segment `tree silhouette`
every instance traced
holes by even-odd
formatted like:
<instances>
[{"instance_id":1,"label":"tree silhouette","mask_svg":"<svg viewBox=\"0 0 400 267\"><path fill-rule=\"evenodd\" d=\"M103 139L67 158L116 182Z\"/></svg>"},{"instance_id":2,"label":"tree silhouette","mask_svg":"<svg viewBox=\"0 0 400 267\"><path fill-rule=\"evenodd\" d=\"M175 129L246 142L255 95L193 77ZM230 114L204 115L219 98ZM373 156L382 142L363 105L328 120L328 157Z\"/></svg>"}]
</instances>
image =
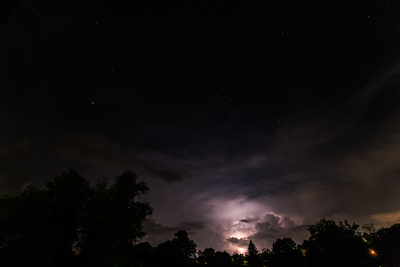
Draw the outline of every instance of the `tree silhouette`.
<instances>
[{"instance_id":1,"label":"tree silhouette","mask_svg":"<svg viewBox=\"0 0 400 267\"><path fill-rule=\"evenodd\" d=\"M368 259L368 253L365 242L364 242L361 234L358 230L359 226L355 224L350 225L347 221L337 224L333 221L324 219L309 226L310 238L303 243L303 247L306 251L307 262L308 266L364 266Z\"/></svg>"},{"instance_id":2,"label":"tree silhouette","mask_svg":"<svg viewBox=\"0 0 400 267\"><path fill-rule=\"evenodd\" d=\"M195 264L194 259L196 255L196 249L197 245L193 242L195 241L189 239L188 234L185 230L180 230L174 234L174 238L158 245L156 249L156 266L163 266L167 261L170 266L177 266L181 267L186 266L191 266Z\"/></svg>"},{"instance_id":3,"label":"tree silhouette","mask_svg":"<svg viewBox=\"0 0 400 267\"><path fill-rule=\"evenodd\" d=\"M0 198L0 203L2 211L0 214L0 252L1 266L68 266L75 262L76 258L74 251L74 246L78 238L78 230L81 226L85 212L84 208L92 193L88 182L75 171L71 170L55 178L53 182L46 183L47 189L41 190L34 187L30 186L22 192L11 195L5 195Z\"/></svg>"},{"instance_id":4,"label":"tree silhouette","mask_svg":"<svg viewBox=\"0 0 400 267\"><path fill-rule=\"evenodd\" d=\"M281 239L279 238L273 243L270 258L269 266L279 267L284 266L304 266L304 259L302 255L300 250L294 241L290 238L283 238Z\"/></svg>"},{"instance_id":5,"label":"tree silhouette","mask_svg":"<svg viewBox=\"0 0 400 267\"><path fill-rule=\"evenodd\" d=\"M143 225L145 217L151 214L152 210L149 203L136 201L136 197L147 192L148 188L146 184L142 182L137 182L137 176L132 172L128 171L115 178L114 184L110 186L103 182L99 184L94 190L93 200L88 205L88 210L81 231L81 238L78 246L81 251L81 255L87 264L92 266L102 264L126 265L131 259L131 255L134 243L144 236Z\"/></svg>"},{"instance_id":6,"label":"tree silhouette","mask_svg":"<svg viewBox=\"0 0 400 267\"><path fill-rule=\"evenodd\" d=\"M155 266L154 252L154 248L147 242L145 242L135 245L134 250L134 254L133 259L134 257L133 264L134 262L133 267L144 267L149 266L147 267Z\"/></svg>"},{"instance_id":7,"label":"tree silhouette","mask_svg":"<svg viewBox=\"0 0 400 267\"><path fill-rule=\"evenodd\" d=\"M242 254L238 254L236 253L234 254L233 254L231 258L232 260L233 266L236 267L240 267L244 265L244 258Z\"/></svg>"},{"instance_id":8,"label":"tree silhouette","mask_svg":"<svg viewBox=\"0 0 400 267\"><path fill-rule=\"evenodd\" d=\"M210 247L211 248L207 248L203 251L199 250L198 254L199 256L197 259L200 266L210 266L210 267L214 266L223 267L227 267L232 266L232 262L231 257L229 253L225 251L221 252L222 251L215 251L215 249Z\"/></svg>"},{"instance_id":9,"label":"tree silhouette","mask_svg":"<svg viewBox=\"0 0 400 267\"><path fill-rule=\"evenodd\" d=\"M215 249L211 248L208 248L204 249L204 251L199 250L198 255L199 255L198 260L198 261L201 266L206 266L204 265L210 266L214 266L215 252L216 254Z\"/></svg>"},{"instance_id":10,"label":"tree silhouette","mask_svg":"<svg viewBox=\"0 0 400 267\"><path fill-rule=\"evenodd\" d=\"M246 254L246 259L248 262L248 266L252 267L256 267L261 266L261 259L258 250L253 242L250 240Z\"/></svg>"},{"instance_id":11,"label":"tree silhouette","mask_svg":"<svg viewBox=\"0 0 400 267\"><path fill-rule=\"evenodd\" d=\"M370 255L374 261L373 262L378 266L400 266L400 224L395 224L388 228L382 228L375 232L370 230L365 236L368 242Z\"/></svg>"},{"instance_id":12,"label":"tree silhouette","mask_svg":"<svg viewBox=\"0 0 400 267\"><path fill-rule=\"evenodd\" d=\"M214 266L223 267L228 267L232 266L231 256L230 256L228 252L224 251L223 252L219 251L218 250L215 254Z\"/></svg>"},{"instance_id":13,"label":"tree silhouette","mask_svg":"<svg viewBox=\"0 0 400 267\"><path fill-rule=\"evenodd\" d=\"M128 171L117 177L114 184L110 186L103 182L92 188L88 181L82 177L74 170L70 170L46 184L46 189L41 190L34 187L29 187L22 192L11 195L4 195L0 197L1 210L0 215L0 266L108 266L126 265L132 261L132 254L134 243L144 236L142 225L146 216L153 211L148 203L135 201L137 196L147 192L148 188L144 183L136 181L136 175Z\"/></svg>"}]
</instances>

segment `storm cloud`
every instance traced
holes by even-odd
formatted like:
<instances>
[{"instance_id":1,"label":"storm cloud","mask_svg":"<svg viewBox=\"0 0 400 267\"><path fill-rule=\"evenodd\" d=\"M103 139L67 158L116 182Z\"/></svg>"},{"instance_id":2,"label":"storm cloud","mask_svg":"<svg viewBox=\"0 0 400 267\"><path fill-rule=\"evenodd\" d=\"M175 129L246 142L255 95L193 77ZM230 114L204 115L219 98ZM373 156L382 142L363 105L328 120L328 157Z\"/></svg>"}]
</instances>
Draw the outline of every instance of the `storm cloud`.
<instances>
[{"instance_id":1,"label":"storm cloud","mask_svg":"<svg viewBox=\"0 0 400 267\"><path fill-rule=\"evenodd\" d=\"M151 202L155 213L145 221L146 240L155 246L173 237L174 232L185 229L201 250L207 247L234 252L246 247L251 239L260 249L270 247L276 238L291 237L298 243L308 237L307 226L323 218L387 226L400 221L400 123L400 64L397 57L400 40L397 9L383 2L363 1L363 7L349 9L347 3L336 10L328 6L310 4L292 5L278 1L267 5L225 3L214 1L203 5L185 4L168 5L112 6L115 12L109 12L106 5L93 4L90 11L86 3L76 1L45 5L36 0L22 1L7 25L0 25L0 76L2 83L0 106L0 187L2 192L15 192L30 184L41 187L63 171L73 168L94 184L100 179L115 177L129 168L150 187L150 192L139 199Z\"/></svg>"}]
</instances>

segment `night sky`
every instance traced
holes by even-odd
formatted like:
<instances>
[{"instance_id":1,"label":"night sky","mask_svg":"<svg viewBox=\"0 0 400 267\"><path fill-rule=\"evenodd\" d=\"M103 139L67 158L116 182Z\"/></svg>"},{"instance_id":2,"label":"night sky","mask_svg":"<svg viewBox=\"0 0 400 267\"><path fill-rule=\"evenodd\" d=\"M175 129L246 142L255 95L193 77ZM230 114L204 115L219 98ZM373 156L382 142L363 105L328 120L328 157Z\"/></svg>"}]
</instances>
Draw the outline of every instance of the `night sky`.
<instances>
[{"instance_id":1,"label":"night sky","mask_svg":"<svg viewBox=\"0 0 400 267\"><path fill-rule=\"evenodd\" d=\"M292 237L297 243L308 238L307 225L323 218L388 226L400 220L400 1L327 1L275 1L262 4L245 1L200 0L152 1L86 0L22 0L6 23L0 26L0 192L15 192L30 184L41 187L63 171L73 168L93 183L104 177L115 177L129 168L150 186L150 193L144 197L154 208L154 214L145 222L146 238L153 246L172 238L176 231L185 228L201 250L207 247L234 252L246 247L250 238L259 249L270 248L275 238Z\"/></svg>"}]
</instances>

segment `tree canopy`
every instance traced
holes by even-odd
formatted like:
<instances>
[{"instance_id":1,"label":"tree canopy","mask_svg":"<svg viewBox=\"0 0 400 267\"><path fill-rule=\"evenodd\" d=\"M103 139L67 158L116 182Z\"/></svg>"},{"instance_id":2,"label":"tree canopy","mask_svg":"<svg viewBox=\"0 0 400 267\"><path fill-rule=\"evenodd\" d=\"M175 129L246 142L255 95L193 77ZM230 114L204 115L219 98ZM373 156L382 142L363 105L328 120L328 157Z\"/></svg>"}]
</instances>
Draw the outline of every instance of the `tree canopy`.
<instances>
[{"instance_id":1,"label":"tree canopy","mask_svg":"<svg viewBox=\"0 0 400 267\"><path fill-rule=\"evenodd\" d=\"M369 229L369 232L364 234L364 237L367 241L369 248L369 253L373 259L373 263L377 266L400 266L400 224L395 224L388 228L382 228L376 231L373 227Z\"/></svg>"},{"instance_id":2,"label":"tree canopy","mask_svg":"<svg viewBox=\"0 0 400 267\"><path fill-rule=\"evenodd\" d=\"M301 251L298 246L293 240L292 238L279 238L273 243L272 248L271 255L269 258L270 265L275 267L286 266L303 266L304 262L303 255L302 257Z\"/></svg>"},{"instance_id":3,"label":"tree canopy","mask_svg":"<svg viewBox=\"0 0 400 267\"><path fill-rule=\"evenodd\" d=\"M143 225L145 217L153 213L149 203L137 201L136 197L147 192L149 188L142 182L138 182L135 173L127 171L115 178L114 183L110 185L103 181L94 187L74 170L70 170L61 174L52 181L47 183L45 189L39 189L29 185L24 191L17 193L0 196L0 266L110 266L111 261L114 265L124 265L130 261L134 243L144 236Z\"/></svg>"},{"instance_id":4,"label":"tree canopy","mask_svg":"<svg viewBox=\"0 0 400 267\"><path fill-rule=\"evenodd\" d=\"M171 266L175 266L179 267L181 266L192 266L196 255L196 248L197 246L193 240L189 239L188 234L185 230L180 230L174 234L174 238L158 245L155 254L157 262L156 266L160 266L168 262Z\"/></svg>"},{"instance_id":5,"label":"tree canopy","mask_svg":"<svg viewBox=\"0 0 400 267\"><path fill-rule=\"evenodd\" d=\"M306 258L310 266L364 266L368 260L368 252L367 247L362 237L362 234L359 230L359 225L354 223L350 224L346 221L337 223L331 220L322 219L321 221L309 226L310 238L304 242L303 247L306 251Z\"/></svg>"},{"instance_id":6,"label":"tree canopy","mask_svg":"<svg viewBox=\"0 0 400 267\"><path fill-rule=\"evenodd\" d=\"M253 267L260 267L262 266L261 259L259 256L259 252L257 248L254 243L250 239L246 255L246 259L248 263L248 266Z\"/></svg>"}]
</instances>

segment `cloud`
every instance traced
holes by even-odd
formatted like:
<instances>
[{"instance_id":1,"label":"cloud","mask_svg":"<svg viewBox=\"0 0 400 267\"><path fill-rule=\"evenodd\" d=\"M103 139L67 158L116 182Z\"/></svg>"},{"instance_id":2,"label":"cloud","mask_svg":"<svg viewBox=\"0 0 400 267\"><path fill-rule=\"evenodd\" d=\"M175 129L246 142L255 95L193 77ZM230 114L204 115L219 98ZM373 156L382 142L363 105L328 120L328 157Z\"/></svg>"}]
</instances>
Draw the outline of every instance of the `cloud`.
<instances>
[{"instance_id":1,"label":"cloud","mask_svg":"<svg viewBox=\"0 0 400 267\"><path fill-rule=\"evenodd\" d=\"M382 213L374 214L370 217L374 220L377 221L380 225L384 225L387 227L393 224L398 223L400 222L400 211L392 211L394 212Z\"/></svg>"},{"instance_id":2,"label":"cloud","mask_svg":"<svg viewBox=\"0 0 400 267\"><path fill-rule=\"evenodd\" d=\"M7 165L13 166L13 162L24 162L23 168L14 165L14 170L25 169L24 177L34 172L32 165L43 166L81 166L87 172L88 166L96 171L96 178L107 173L104 169L108 168L118 173L125 169L131 169L143 175L150 187L149 200L154 208L154 219L146 221L145 228L153 245L172 238L175 232L186 228L200 246L232 250L251 239L261 248L269 247L276 238L293 237L297 243L308 236L307 226L322 218L346 218L361 224L372 219L379 223L392 223L398 220L400 197L395 188L399 187L400 136L398 95L395 78L397 74L390 73L377 78L363 90L334 98L320 99L311 105L307 104L298 113L291 110L279 116L280 123L273 123L278 115L270 113L259 121L246 114L246 107L232 111L232 118L224 113L214 120L216 108L210 108L199 109L193 124L178 133L173 126L151 124L143 131L152 135L144 145L141 138L136 138L126 147L120 146L118 140L98 134L83 133L65 134L63 138L42 142L44 148L33 147L30 139L21 139L0 152ZM38 165L34 158L44 155L43 150L53 149L52 154ZM68 164L55 165L51 159L54 153ZM9 172L2 171L0 179L14 180ZM235 126L249 120L244 129ZM11 157L22 152L26 153L15 160ZM202 118L204 110L208 109L206 116ZM213 122L205 124L205 118Z\"/></svg>"},{"instance_id":3,"label":"cloud","mask_svg":"<svg viewBox=\"0 0 400 267\"><path fill-rule=\"evenodd\" d=\"M142 170L147 174L163 180L168 183L181 182L184 176L189 177L191 176L185 172L178 174L178 172L168 169L165 170L156 168L143 160L139 160L132 155L130 155L119 146L113 143L101 135L95 134L81 133L71 135L68 139L61 144L58 144L55 149L58 154L64 159L82 162L87 164L96 165L107 166L118 169L135 169L138 173Z\"/></svg>"},{"instance_id":4,"label":"cloud","mask_svg":"<svg viewBox=\"0 0 400 267\"><path fill-rule=\"evenodd\" d=\"M147 218L144 225L144 229L147 234L146 237L141 241L145 242L149 242L152 246L156 246L161 243L166 241L172 239L175 233L180 230L186 230L188 233L190 238L194 240L196 244L200 245L199 248L207 247L211 246L210 242L219 246L222 246L221 236L211 231L205 222L201 221L193 221L178 223L171 226L165 225L157 221L153 218Z\"/></svg>"},{"instance_id":5,"label":"cloud","mask_svg":"<svg viewBox=\"0 0 400 267\"><path fill-rule=\"evenodd\" d=\"M270 213L266 213L262 218L255 218L250 222L250 226L245 222L240 221L239 223L234 224L231 228L237 230L238 224L242 224L252 230L250 231L241 230L246 234L241 237L231 236L225 239L228 242L230 251L235 251L239 248L245 248L251 239L255 243L257 247L261 249L266 248L271 248L273 243L277 238L290 237L297 243L302 243L302 241L308 238L309 234L307 230L308 226L306 225L298 225L290 218L286 216L281 216Z\"/></svg>"},{"instance_id":6,"label":"cloud","mask_svg":"<svg viewBox=\"0 0 400 267\"><path fill-rule=\"evenodd\" d=\"M395 105L388 109L386 118L374 106L375 101L383 102L396 92L389 88L375 89L372 95L361 90L347 98L324 99L305 111L284 115L280 124L269 129L257 130L249 129L244 136L240 131L230 134L228 138L223 139L218 137L209 138L195 136L196 144L201 144L201 148L189 144L185 151L196 151L177 158L159 157L168 161L174 160L191 172L191 179L182 180L182 187L172 187L174 197L161 198L160 203L171 203L186 215L190 214L208 223L204 229L199 229L196 233L205 233L210 230L222 239L221 247L232 250L244 240L252 239L260 248L270 247L276 238L291 237L298 243L308 238L307 225L314 223L322 218L345 219L362 224L372 219L381 221L390 219L380 213L397 210L400 198L395 190L388 189L398 187L400 153L397 149L400 138L399 116ZM179 207L180 199L184 199L186 204L194 209ZM377 121L372 121L364 116L377 116ZM357 94L365 95L365 99L359 102ZM388 86L389 82L375 84ZM167 212L162 211L164 217L168 216ZM176 220L184 221L183 216ZM178 212L172 211L174 217ZM163 193L166 189L160 187Z\"/></svg>"},{"instance_id":7,"label":"cloud","mask_svg":"<svg viewBox=\"0 0 400 267\"><path fill-rule=\"evenodd\" d=\"M96 134L81 133L79 134L73 134L62 143L58 145L55 149L60 155L62 157L69 160L75 160L87 163L99 165L111 165L117 167L124 167L130 164L127 159L122 157L120 149L116 145L111 143L104 137L100 135Z\"/></svg>"},{"instance_id":8,"label":"cloud","mask_svg":"<svg viewBox=\"0 0 400 267\"><path fill-rule=\"evenodd\" d=\"M193 229L204 229L206 227L206 223L201 221L196 222L194 221L192 222L185 222L180 224L180 226L184 229L192 230Z\"/></svg>"},{"instance_id":9,"label":"cloud","mask_svg":"<svg viewBox=\"0 0 400 267\"><path fill-rule=\"evenodd\" d=\"M235 237L233 237L226 239L226 240L231 243L236 244L240 242L240 239L239 239Z\"/></svg>"},{"instance_id":10,"label":"cloud","mask_svg":"<svg viewBox=\"0 0 400 267\"><path fill-rule=\"evenodd\" d=\"M175 233L180 230L182 230L182 228L178 226L170 227L171 226L162 225L161 223L157 223L154 219L150 218L146 218L144 225L144 231L145 231L147 235L143 238L142 242L149 242L152 246L156 246L161 243L166 241L172 239L174 234Z\"/></svg>"},{"instance_id":11,"label":"cloud","mask_svg":"<svg viewBox=\"0 0 400 267\"><path fill-rule=\"evenodd\" d=\"M233 246L230 246L232 252L235 251L237 251L238 248L243 248L247 247L249 243L249 239L245 238L240 238L240 239L233 237L231 238L225 239Z\"/></svg>"},{"instance_id":12,"label":"cloud","mask_svg":"<svg viewBox=\"0 0 400 267\"><path fill-rule=\"evenodd\" d=\"M175 182L177 182L182 181L182 177L175 172L176 171L168 170L161 170L163 171L158 171L158 175L164 180L170 183Z\"/></svg>"},{"instance_id":13,"label":"cloud","mask_svg":"<svg viewBox=\"0 0 400 267\"><path fill-rule=\"evenodd\" d=\"M246 217L245 219L241 219L240 222L241 223L252 223L258 221L258 218L254 217Z\"/></svg>"},{"instance_id":14,"label":"cloud","mask_svg":"<svg viewBox=\"0 0 400 267\"><path fill-rule=\"evenodd\" d=\"M185 171L183 175L181 175L174 171L170 170L160 170L141 160L137 160L139 161L136 161L137 165L142 168L149 174L160 178L169 183L180 182L183 180L183 176L184 174L186 177L190 177L189 176Z\"/></svg>"},{"instance_id":15,"label":"cloud","mask_svg":"<svg viewBox=\"0 0 400 267\"><path fill-rule=\"evenodd\" d=\"M165 233L169 234L174 231L178 231L182 229L182 228L178 226L172 227L166 226L156 222L155 220L151 218L147 218L145 221L144 228L145 231L152 234L152 235L157 234L165 234Z\"/></svg>"},{"instance_id":16,"label":"cloud","mask_svg":"<svg viewBox=\"0 0 400 267\"><path fill-rule=\"evenodd\" d=\"M309 234L307 230L308 226L304 225L297 225L293 220L288 217L284 216L280 216L272 214L266 214L256 225L256 231L253 235L246 237L249 239L254 241L254 243L264 248L271 248L274 241L279 238L287 237L291 237L296 243L300 243L304 240L308 238Z\"/></svg>"},{"instance_id":17,"label":"cloud","mask_svg":"<svg viewBox=\"0 0 400 267\"><path fill-rule=\"evenodd\" d=\"M257 231L255 231L257 232L248 238L253 238L258 240L265 239L269 240L274 239L283 234L283 233L287 230L282 227L281 217L277 216L273 214L266 214L263 219L262 221L257 222L255 227Z\"/></svg>"}]
</instances>

